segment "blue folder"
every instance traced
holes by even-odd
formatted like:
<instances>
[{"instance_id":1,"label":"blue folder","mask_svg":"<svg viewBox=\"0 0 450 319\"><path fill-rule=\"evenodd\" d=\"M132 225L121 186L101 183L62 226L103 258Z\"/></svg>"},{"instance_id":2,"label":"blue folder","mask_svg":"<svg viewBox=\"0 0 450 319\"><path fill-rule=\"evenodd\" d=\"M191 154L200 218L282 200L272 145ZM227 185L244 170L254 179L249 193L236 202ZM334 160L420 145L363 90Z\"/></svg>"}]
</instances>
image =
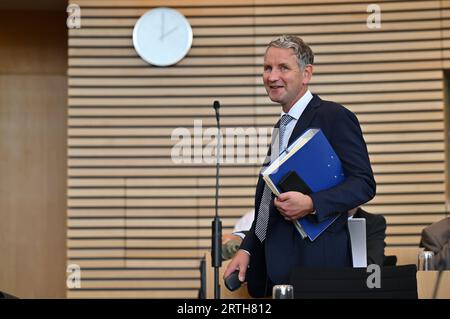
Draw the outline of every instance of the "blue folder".
<instances>
[{"instance_id":1,"label":"blue folder","mask_svg":"<svg viewBox=\"0 0 450 319\"><path fill-rule=\"evenodd\" d=\"M283 182L289 174L295 173L309 188L312 193L328 189L338 185L345 180L341 162L339 158L323 133L320 129L311 128L306 131L295 141L275 160L269 166L262 174L265 181L275 195L279 195L282 191L280 187L280 182ZM307 236L312 242L328 227L340 216L337 213L336 215L318 223L314 216L310 215L304 217L295 222L297 229L303 237Z\"/></svg>"}]
</instances>

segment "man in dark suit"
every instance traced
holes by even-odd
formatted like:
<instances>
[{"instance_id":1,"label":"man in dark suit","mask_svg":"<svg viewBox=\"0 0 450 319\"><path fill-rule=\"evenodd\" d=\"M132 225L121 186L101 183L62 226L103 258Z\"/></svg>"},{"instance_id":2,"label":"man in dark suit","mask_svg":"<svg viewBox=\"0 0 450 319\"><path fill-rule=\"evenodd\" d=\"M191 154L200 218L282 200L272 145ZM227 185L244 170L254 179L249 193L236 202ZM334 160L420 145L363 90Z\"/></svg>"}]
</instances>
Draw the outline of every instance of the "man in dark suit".
<instances>
[{"instance_id":1,"label":"man in dark suit","mask_svg":"<svg viewBox=\"0 0 450 319\"><path fill-rule=\"evenodd\" d=\"M385 218L381 215L373 214L369 213L362 209L363 208L358 207L349 211L349 215L355 218L362 218L366 219L367 252L367 264L377 264L383 266L385 257L384 250L386 246L385 240L386 236L386 222Z\"/></svg>"},{"instance_id":2,"label":"man in dark suit","mask_svg":"<svg viewBox=\"0 0 450 319\"><path fill-rule=\"evenodd\" d=\"M308 128L320 128L327 138L341 160L346 178L343 183L328 190L307 195L297 192L286 192L275 198L260 176L257 184L255 199L255 219L239 250L224 272L225 278L238 268L240 281L247 281L250 294L255 297L269 296L273 285L287 283L291 270L295 267L315 267L319 266L342 267L351 266L351 257L347 227L347 211L368 201L374 197L376 188L365 142L356 116L340 104L323 100L309 91L308 86L312 76L313 52L300 38L293 36L281 36L270 43L265 54L263 80L270 99L282 106L282 117L275 126L274 134L278 136L272 144L269 154L274 158ZM291 222L311 214L318 222L337 214L339 218L313 242L308 239L303 240Z\"/></svg>"}]
</instances>

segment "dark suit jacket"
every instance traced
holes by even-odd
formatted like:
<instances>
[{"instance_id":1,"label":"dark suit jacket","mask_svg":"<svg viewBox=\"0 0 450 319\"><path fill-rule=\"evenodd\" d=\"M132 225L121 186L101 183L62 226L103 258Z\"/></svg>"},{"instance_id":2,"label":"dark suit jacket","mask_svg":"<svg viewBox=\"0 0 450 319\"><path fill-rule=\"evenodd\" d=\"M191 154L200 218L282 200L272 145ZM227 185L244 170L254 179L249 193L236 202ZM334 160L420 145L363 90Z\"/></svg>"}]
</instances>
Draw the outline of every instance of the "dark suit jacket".
<instances>
[{"instance_id":1,"label":"dark suit jacket","mask_svg":"<svg viewBox=\"0 0 450 319\"><path fill-rule=\"evenodd\" d=\"M298 121L291 135L289 142L290 144L308 128L320 128L327 138L341 160L346 180L341 184L328 190L315 193L310 195L313 201L316 212L315 218L319 221L340 212L339 218L323 233L313 243L308 239L302 240L292 223L285 220L275 208L272 201L270 208L269 223L265 241L261 243L255 234L255 227L260 203L264 187L264 182L260 176L256 187L255 204L255 217L252 227L242 243L241 248L247 250L251 255L249 268L246 277L250 294L255 297L259 297L269 295L272 284L279 284L288 283L290 272L294 267L308 267L327 266L332 267L351 266L351 257L348 231L347 226L347 211L364 203L373 198L375 194L375 184L367 150L357 118L353 113L337 103L322 100L315 94Z\"/></svg>"},{"instance_id":2,"label":"dark suit jacket","mask_svg":"<svg viewBox=\"0 0 450 319\"><path fill-rule=\"evenodd\" d=\"M386 222L385 218L381 215L372 214L365 211L361 208L358 209L353 216L355 218L365 218L366 220L367 253L367 264L377 264L383 267L384 259L385 259L384 250L386 245L385 241L386 233Z\"/></svg>"},{"instance_id":3,"label":"dark suit jacket","mask_svg":"<svg viewBox=\"0 0 450 319\"><path fill-rule=\"evenodd\" d=\"M450 217L447 217L423 229L422 233L421 238L420 246L425 248L425 250L429 250L434 252L435 256L433 260L434 264L436 270L445 270L450 269Z\"/></svg>"}]
</instances>

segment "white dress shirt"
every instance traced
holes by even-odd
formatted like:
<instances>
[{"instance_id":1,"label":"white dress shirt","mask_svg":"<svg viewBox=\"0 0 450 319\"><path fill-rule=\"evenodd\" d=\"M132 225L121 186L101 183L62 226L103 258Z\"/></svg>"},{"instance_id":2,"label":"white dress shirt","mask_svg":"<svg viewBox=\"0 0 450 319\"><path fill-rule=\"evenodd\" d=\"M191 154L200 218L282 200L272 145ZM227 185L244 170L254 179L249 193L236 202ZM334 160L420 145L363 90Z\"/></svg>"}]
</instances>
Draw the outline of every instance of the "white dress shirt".
<instances>
[{"instance_id":1,"label":"white dress shirt","mask_svg":"<svg viewBox=\"0 0 450 319\"><path fill-rule=\"evenodd\" d=\"M312 100L313 96L311 92L308 89L303 96L292 106L288 113L281 112L281 116L288 114L294 119L290 121L286 127L285 133L285 137L283 140L283 144L281 147L280 152L286 149L288 145L289 139L299 119L310 101Z\"/></svg>"}]
</instances>

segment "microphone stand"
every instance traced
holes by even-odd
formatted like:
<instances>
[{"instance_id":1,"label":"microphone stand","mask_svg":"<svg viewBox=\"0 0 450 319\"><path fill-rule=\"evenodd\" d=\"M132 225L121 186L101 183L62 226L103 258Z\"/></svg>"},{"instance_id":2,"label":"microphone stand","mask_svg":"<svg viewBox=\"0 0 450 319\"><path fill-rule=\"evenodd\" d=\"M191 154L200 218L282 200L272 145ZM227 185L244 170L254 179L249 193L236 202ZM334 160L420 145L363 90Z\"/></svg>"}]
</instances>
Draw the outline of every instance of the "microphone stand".
<instances>
[{"instance_id":1,"label":"microphone stand","mask_svg":"<svg viewBox=\"0 0 450 319\"><path fill-rule=\"evenodd\" d=\"M220 155L220 138L221 134L220 129L220 117L219 112L220 104L218 101L214 101L214 106L216 117L218 132L217 138L216 157L216 177L215 200L215 215L214 219L212 223L212 249L211 253L212 259L212 265L214 268L214 299L220 299L219 271L222 264L222 248L221 244L222 230L222 224L218 212L219 186L219 177Z\"/></svg>"}]
</instances>

